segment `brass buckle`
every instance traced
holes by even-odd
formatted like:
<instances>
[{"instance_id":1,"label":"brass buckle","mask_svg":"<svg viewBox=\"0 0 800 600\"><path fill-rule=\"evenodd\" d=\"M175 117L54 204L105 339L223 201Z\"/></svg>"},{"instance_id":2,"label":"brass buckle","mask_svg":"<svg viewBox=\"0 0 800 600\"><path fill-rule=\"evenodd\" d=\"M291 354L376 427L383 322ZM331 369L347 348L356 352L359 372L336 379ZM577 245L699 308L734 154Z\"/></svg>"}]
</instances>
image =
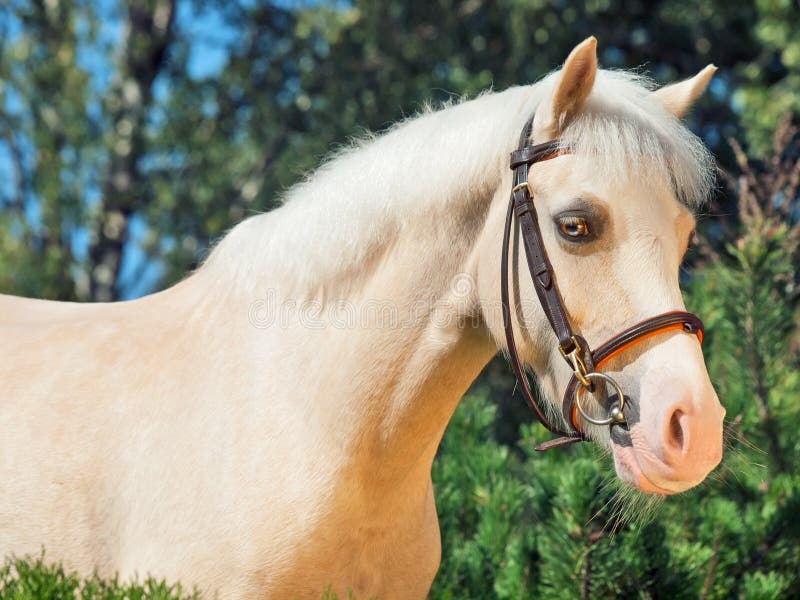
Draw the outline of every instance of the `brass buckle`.
<instances>
[{"instance_id":1,"label":"brass buckle","mask_svg":"<svg viewBox=\"0 0 800 600\"><path fill-rule=\"evenodd\" d=\"M526 181L518 184L513 187L511 191L512 195L519 191L523 189L527 189L530 197L533 198L534 196L533 191L528 181Z\"/></svg>"},{"instance_id":2,"label":"brass buckle","mask_svg":"<svg viewBox=\"0 0 800 600\"><path fill-rule=\"evenodd\" d=\"M589 388L593 385L587 377L587 369L582 359L579 354L581 347L574 335L573 336L569 339L572 343L572 350L566 351L562 345L558 346L559 351L564 359L572 366L573 372L583 387Z\"/></svg>"}]
</instances>

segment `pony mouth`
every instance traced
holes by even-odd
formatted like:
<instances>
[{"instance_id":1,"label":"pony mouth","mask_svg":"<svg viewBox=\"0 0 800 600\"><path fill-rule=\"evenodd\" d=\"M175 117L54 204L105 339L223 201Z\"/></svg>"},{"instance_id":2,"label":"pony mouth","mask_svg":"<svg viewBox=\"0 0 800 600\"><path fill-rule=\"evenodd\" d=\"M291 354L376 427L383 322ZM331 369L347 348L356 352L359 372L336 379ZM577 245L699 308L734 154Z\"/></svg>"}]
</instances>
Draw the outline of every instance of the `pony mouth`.
<instances>
[{"instance_id":1,"label":"pony mouth","mask_svg":"<svg viewBox=\"0 0 800 600\"><path fill-rule=\"evenodd\" d=\"M675 482L674 489L657 484L650 479L642 468L637 457L637 452L634 446L623 446L613 443L611 445L615 468L618 476L623 482L645 493L659 495L672 495L686 490L692 485L686 485L681 482Z\"/></svg>"}]
</instances>

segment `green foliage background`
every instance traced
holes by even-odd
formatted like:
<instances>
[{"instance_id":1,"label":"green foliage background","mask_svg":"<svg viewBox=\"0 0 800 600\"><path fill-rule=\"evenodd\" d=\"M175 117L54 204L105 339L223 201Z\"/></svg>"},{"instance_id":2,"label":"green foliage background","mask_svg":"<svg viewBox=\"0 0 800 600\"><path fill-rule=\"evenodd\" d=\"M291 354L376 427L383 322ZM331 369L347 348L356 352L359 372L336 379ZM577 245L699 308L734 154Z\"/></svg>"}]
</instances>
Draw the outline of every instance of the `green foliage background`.
<instances>
[{"instance_id":1,"label":"green foliage background","mask_svg":"<svg viewBox=\"0 0 800 600\"><path fill-rule=\"evenodd\" d=\"M179 584L170 585L164 582L148 579L143 582L120 582L116 580L103 580L96 577L81 579L77 575L66 572L61 566L47 564L43 556L33 559L7 559L0 567L0 598L7 600L163 600L195 600L200 597L196 594L185 593Z\"/></svg>"},{"instance_id":2,"label":"green foliage background","mask_svg":"<svg viewBox=\"0 0 800 600\"><path fill-rule=\"evenodd\" d=\"M800 335L798 305L800 143L791 118L800 114L800 6L795 0L720 1L646 0L496 0L286 2L201 0L12 0L0 7L0 292L66 300L118 300L166 287L201 260L210 243L245 215L274 207L281 193L336 146L367 129L379 130L430 102L535 80L560 63L575 43L591 34L598 36L603 67L645 68L660 83L686 77L713 61L721 70L688 121L718 156L721 187L700 223L701 239L685 278L688 306L705 318L708 332L704 349L712 379L728 411L727 450L721 469L699 489L658 503L617 488L608 458L588 446L533 457L530 448L545 432L530 422L503 362L491 363L455 414L433 469L443 542L442 565L430 596L434 598L609 597L774 598L798 595L800 566L800 482L797 475L800 384ZM47 597L22 588L20 571L64 582L65 598L79 582L34 562L0 569L0 590L4 598ZM169 587L120 588L111 583L108 594L81 597L169 597Z\"/></svg>"}]
</instances>

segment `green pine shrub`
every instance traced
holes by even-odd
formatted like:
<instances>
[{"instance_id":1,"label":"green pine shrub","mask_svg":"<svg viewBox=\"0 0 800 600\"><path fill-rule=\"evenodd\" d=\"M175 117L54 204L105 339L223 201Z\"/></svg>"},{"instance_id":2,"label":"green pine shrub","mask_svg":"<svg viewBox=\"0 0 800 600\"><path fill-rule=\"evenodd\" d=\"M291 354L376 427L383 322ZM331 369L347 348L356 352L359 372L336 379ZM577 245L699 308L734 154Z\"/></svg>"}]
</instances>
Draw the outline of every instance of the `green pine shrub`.
<instances>
[{"instance_id":1,"label":"green pine shrub","mask_svg":"<svg viewBox=\"0 0 800 600\"><path fill-rule=\"evenodd\" d=\"M197 593L186 593L179 584L170 585L163 581L148 578L142 582L120 583L117 578L105 580L95 576L83 579L76 574L67 572L61 565L47 564L43 554L37 558L7 558L0 568L0 600L187 600L199 598Z\"/></svg>"}]
</instances>

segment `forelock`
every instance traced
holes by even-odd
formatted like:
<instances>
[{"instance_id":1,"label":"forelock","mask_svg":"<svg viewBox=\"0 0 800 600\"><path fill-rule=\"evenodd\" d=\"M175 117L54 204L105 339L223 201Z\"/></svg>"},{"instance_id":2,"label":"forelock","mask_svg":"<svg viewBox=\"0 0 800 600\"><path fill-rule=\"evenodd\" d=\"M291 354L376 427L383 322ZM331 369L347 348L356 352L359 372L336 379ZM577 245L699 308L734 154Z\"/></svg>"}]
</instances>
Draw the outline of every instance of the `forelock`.
<instances>
[{"instance_id":1,"label":"forelock","mask_svg":"<svg viewBox=\"0 0 800 600\"><path fill-rule=\"evenodd\" d=\"M654 83L643 76L629 72L599 70L591 95L581 111L567 126L561 136L561 141L578 157L590 157L592 168L601 177L617 180L628 180L633 177L660 177L670 182L678 199L694 209L706 201L714 185L714 159L701 140L661 104L652 94Z\"/></svg>"}]
</instances>

